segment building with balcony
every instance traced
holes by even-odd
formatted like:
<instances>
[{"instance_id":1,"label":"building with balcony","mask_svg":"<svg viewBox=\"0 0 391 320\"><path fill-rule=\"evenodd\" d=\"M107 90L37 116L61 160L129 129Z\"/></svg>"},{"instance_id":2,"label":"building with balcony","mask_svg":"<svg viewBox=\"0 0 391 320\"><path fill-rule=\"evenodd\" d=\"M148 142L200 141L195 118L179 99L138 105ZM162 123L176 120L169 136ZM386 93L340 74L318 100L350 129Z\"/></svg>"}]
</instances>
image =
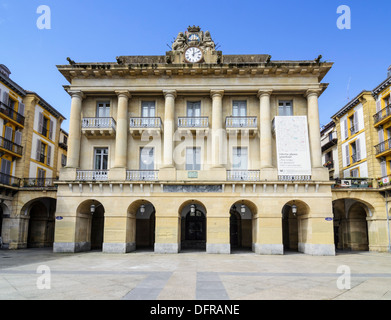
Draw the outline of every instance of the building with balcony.
<instances>
[{"instance_id":1,"label":"building with balcony","mask_svg":"<svg viewBox=\"0 0 391 320\"><path fill-rule=\"evenodd\" d=\"M321 129L321 140L322 160L323 166L329 170L329 174L330 180L336 180L339 176L339 172L338 149L338 138L336 128L334 121L331 121Z\"/></svg>"},{"instance_id":2,"label":"building with balcony","mask_svg":"<svg viewBox=\"0 0 391 320\"><path fill-rule=\"evenodd\" d=\"M146 246L159 253L178 253L189 248L215 253L232 253L238 248L252 250L258 254L282 254L287 250L296 250L309 254L334 255L331 184L328 170L322 162L318 105L318 98L328 86L321 81L333 65L319 59L300 61L272 61L270 55L226 55L217 50L209 32L194 26L179 34L170 51L158 56L120 56L113 62L80 63L69 60L71 64L56 66L69 84L64 87L72 98L66 168L61 168L58 186L54 252L74 252L99 249L105 252L127 253Z\"/></svg>"},{"instance_id":3,"label":"building with balcony","mask_svg":"<svg viewBox=\"0 0 391 320\"><path fill-rule=\"evenodd\" d=\"M337 249L384 251L391 250L388 202L389 197L386 185L388 181L389 167L389 162L388 140L391 124L387 109L389 102L391 80L389 72L386 80L372 91L364 90L331 117L337 130L339 173L335 180L333 188L334 235Z\"/></svg>"},{"instance_id":4,"label":"building with balcony","mask_svg":"<svg viewBox=\"0 0 391 320\"><path fill-rule=\"evenodd\" d=\"M54 108L36 93L24 89L9 77L11 73L6 66L0 64L0 154L1 158L0 177L0 243L3 248L16 249L30 247L39 247L52 246L54 235L54 214L56 206L56 199L57 161L59 145L60 128L64 117Z\"/></svg>"}]
</instances>

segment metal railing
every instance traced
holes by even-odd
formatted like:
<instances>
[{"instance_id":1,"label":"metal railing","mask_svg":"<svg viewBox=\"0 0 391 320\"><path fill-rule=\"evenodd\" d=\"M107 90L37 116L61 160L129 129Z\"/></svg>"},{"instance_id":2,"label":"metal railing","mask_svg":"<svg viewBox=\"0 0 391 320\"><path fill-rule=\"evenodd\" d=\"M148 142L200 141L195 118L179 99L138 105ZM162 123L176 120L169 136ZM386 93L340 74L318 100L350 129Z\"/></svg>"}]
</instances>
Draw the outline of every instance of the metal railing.
<instances>
[{"instance_id":1,"label":"metal railing","mask_svg":"<svg viewBox=\"0 0 391 320\"><path fill-rule=\"evenodd\" d=\"M108 179L108 170L78 170L77 172L76 179L79 181L107 181Z\"/></svg>"},{"instance_id":2,"label":"metal railing","mask_svg":"<svg viewBox=\"0 0 391 320\"><path fill-rule=\"evenodd\" d=\"M258 170L227 170L227 180L230 181L260 181L260 171Z\"/></svg>"},{"instance_id":3,"label":"metal railing","mask_svg":"<svg viewBox=\"0 0 391 320\"><path fill-rule=\"evenodd\" d=\"M376 151L376 155L381 154L381 153L391 149L391 139L389 139L382 142L375 146Z\"/></svg>"},{"instance_id":4,"label":"metal railing","mask_svg":"<svg viewBox=\"0 0 391 320\"><path fill-rule=\"evenodd\" d=\"M156 170L128 170L126 173L126 180L131 181L157 181L158 179L158 171Z\"/></svg>"},{"instance_id":5,"label":"metal railing","mask_svg":"<svg viewBox=\"0 0 391 320\"><path fill-rule=\"evenodd\" d=\"M226 128L253 128L257 127L257 117L237 116L229 116L231 117L226 117Z\"/></svg>"},{"instance_id":6,"label":"metal railing","mask_svg":"<svg viewBox=\"0 0 391 320\"><path fill-rule=\"evenodd\" d=\"M354 135L357 131L358 133L358 128L356 126L352 126L350 129L351 136L352 135Z\"/></svg>"},{"instance_id":7,"label":"metal railing","mask_svg":"<svg viewBox=\"0 0 391 320\"><path fill-rule=\"evenodd\" d=\"M374 120L374 124L382 120L390 115L391 115L391 104L390 104L383 109L378 112L374 115L373 114Z\"/></svg>"},{"instance_id":8,"label":"metal railing","mask_svg":"<svg viewBox=\"0 0 391 320\"><path fill-rule=\"evenodd\" d=\"M334 161L332 160L328 160L323 166L329 169L330 171L330 169L334 169Z\"/></svg>"},{"instance_id":9,"label":"metal railing","mask_svg":"<svg viewBox=\"0 0 391 320\"><path fill-rule=\"evenodd\" d=\"M207 117L178 117L178 127L183 128L205 128L209 127L209 118Z\"/></svg>"},{"instance_id":10,"label":"metal railing","mask_svg":"<svg viewBox=\"0 0 391 320\"><path fill-rule=\"evenodd\" d=\"M279 181L310 181L311 179L311 175L279 175L278 178Z\"/></svg>"},{"instance_id":11,"label":"metal railing","mask_svg":"<svg viewBox=\"0 0 391 320\"><path fill-rule=\"evenodd\" d=\"M391 175L388 175L377 179L378 184L379 188L383 187L388 186L391 184Z\"/></svg>"},{"instance_id":12,"label":"metal railing","mask_svg":"<svg viewBox=\"0 0 391 320\"><path fill-rule=\"evenodd\" d=\"M48 187L56 187L55 183L54 182L58 180L54 178L23 178L22 181L21 186L24 188L30 188L39 187L43 188Z\"/></svg>"},{"instance_id":13,"label":"metal railing","mask_svg":"<svg viewBox=\"0 0 391 320\"><path fill-rule=\"evenodd\" d=\"M10 151L19 155L22 155L23 149L23 147L13 142L2 137L0 137L0 147Z\"/></svg>"},{"instance_id":14,"label":"metal railing","mask_svg":"<svg viewBox=\"0 0 391 320\"><path fill-rule=\"evenodd\" d=\"M3 173L0 172L0 184L8 185L10 186L19 187L20 185L21 179L7 174Z\"/></svg>"},{"instance_id":15,"label":"metal railing","mask_svg":"<svg viewBox=\"0 0 391 320\"><path fill-rule=\"evenodd\" d=\"M162 126L162 122L160 117L133 117L131 118L130 119L130 128L161 128Z\"/></svg>"},{"instance_id":16,"label":"metal railing","mask_svg":"<svg viewBox=\"0 0 391 320\"><path fill-rule=\"evenodd\" d=\"M331 187L335 189L340 188L372 188L373 186L373 179L369 178L362 178L346 177L348 178L340 179L336 179L334 185Z\"/></svg>"},{"instance_id":17,"label":"metal railing","mask_svg":"<svg viewBox=\"0 0 391 320\"><path fill-rule=\"evenodd\" d=\"M18 123L22 125L24 125L25 119L25 117L19 113L14 110L4 103L0 101L0 112Z\"/></svg>"},{"instance_id":18,"label":"metal railing","mask_svg":"<svg viewBox=\"0 0 391 320\"><path fill-rule=\"evenodd\" d=\"M112 118L83 118L82 123L82 128L87 129L91 128L112 129L116 130L116 123L114 119Z\"/></svg>"}]
</instances>

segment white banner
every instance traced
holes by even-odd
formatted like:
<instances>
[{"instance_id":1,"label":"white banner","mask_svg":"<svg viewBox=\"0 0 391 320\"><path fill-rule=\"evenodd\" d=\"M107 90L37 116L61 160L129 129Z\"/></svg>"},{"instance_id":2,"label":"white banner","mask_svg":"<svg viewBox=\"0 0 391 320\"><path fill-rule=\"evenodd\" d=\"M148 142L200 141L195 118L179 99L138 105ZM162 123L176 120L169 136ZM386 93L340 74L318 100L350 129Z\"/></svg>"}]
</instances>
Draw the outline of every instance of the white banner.
<instances>
[{"instance_id":1,"label":"white banner","mask_svg":"<svg viewBox=\"0 0 391 320\"><path fill-rule=\"evenodd\" d=\"M278 176L311 176L311 164L309 143L307 121L307 116L278 116L274 118L274 122L276 138L277 152Z\"/></svg>"}]
</instances>

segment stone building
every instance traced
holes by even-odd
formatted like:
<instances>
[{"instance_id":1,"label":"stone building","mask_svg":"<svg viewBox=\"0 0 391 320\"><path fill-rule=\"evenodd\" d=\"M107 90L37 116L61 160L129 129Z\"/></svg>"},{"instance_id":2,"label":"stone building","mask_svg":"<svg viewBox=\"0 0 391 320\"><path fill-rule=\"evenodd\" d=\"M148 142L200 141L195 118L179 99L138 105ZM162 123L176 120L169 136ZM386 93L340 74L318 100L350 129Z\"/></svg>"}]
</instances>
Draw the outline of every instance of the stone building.
<instances>
[{"instance_id":1,"label":"stone building","mask_svg":"<svg viewBox=\"0 0 391 320\"><path fill-rule=\"evenodd\" d=\"M56 207L56 187L54 182L57 178L57 167L58 145L61 123L65 118L54 108L36 93L24 89L9 77L11 73L6 66L0 64L0 159L1 163L0 178L0 240L2 248L16 249L30 247L44 247L53 245L54 233L54 214Z\"/></svg>"},{"instance_id":2,"label":"stone building","mask_svg":"<svg viewBox=\"0 0 391 320\"><path fill-rule=\"evenodd\" d=\"M322 166L318 98L328 86L321 81L333 65L316 59L301 61L273 61L270 55L226 55L217 50L209 32L194 26L178 34L171 51L159 56L120 56L113 62L79 63L68 58L69 64L56 66L69 83L64 87L72 98L68 144L67 166L61 170L58 186L54 252L74 252L98 249L106 252L127 253L146 246L159 253L178 253L188 248L214 253L229 253L237 249L248 249L260 254L282 254L288 249L316 255L334 255L332 196L328 170Z\"/></svg>"}]
</instances>

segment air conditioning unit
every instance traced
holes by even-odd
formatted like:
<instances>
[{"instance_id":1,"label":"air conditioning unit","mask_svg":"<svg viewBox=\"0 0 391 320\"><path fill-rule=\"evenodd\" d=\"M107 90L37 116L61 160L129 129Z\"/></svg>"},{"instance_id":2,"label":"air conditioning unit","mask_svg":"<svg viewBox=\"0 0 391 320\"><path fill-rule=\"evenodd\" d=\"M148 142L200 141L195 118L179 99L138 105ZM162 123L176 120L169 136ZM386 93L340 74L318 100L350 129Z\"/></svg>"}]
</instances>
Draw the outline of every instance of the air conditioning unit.
<instances>
[{"instance_id":1,"label":"air conditioning unit","mask_svg":"<svg viewBox=\"0 0 391 320\"><path fill-rule=\"evenodd\" d=\"M341 186L344 187L351 187L351 180L341 180Z\"/></svg>"}]
</instances>

